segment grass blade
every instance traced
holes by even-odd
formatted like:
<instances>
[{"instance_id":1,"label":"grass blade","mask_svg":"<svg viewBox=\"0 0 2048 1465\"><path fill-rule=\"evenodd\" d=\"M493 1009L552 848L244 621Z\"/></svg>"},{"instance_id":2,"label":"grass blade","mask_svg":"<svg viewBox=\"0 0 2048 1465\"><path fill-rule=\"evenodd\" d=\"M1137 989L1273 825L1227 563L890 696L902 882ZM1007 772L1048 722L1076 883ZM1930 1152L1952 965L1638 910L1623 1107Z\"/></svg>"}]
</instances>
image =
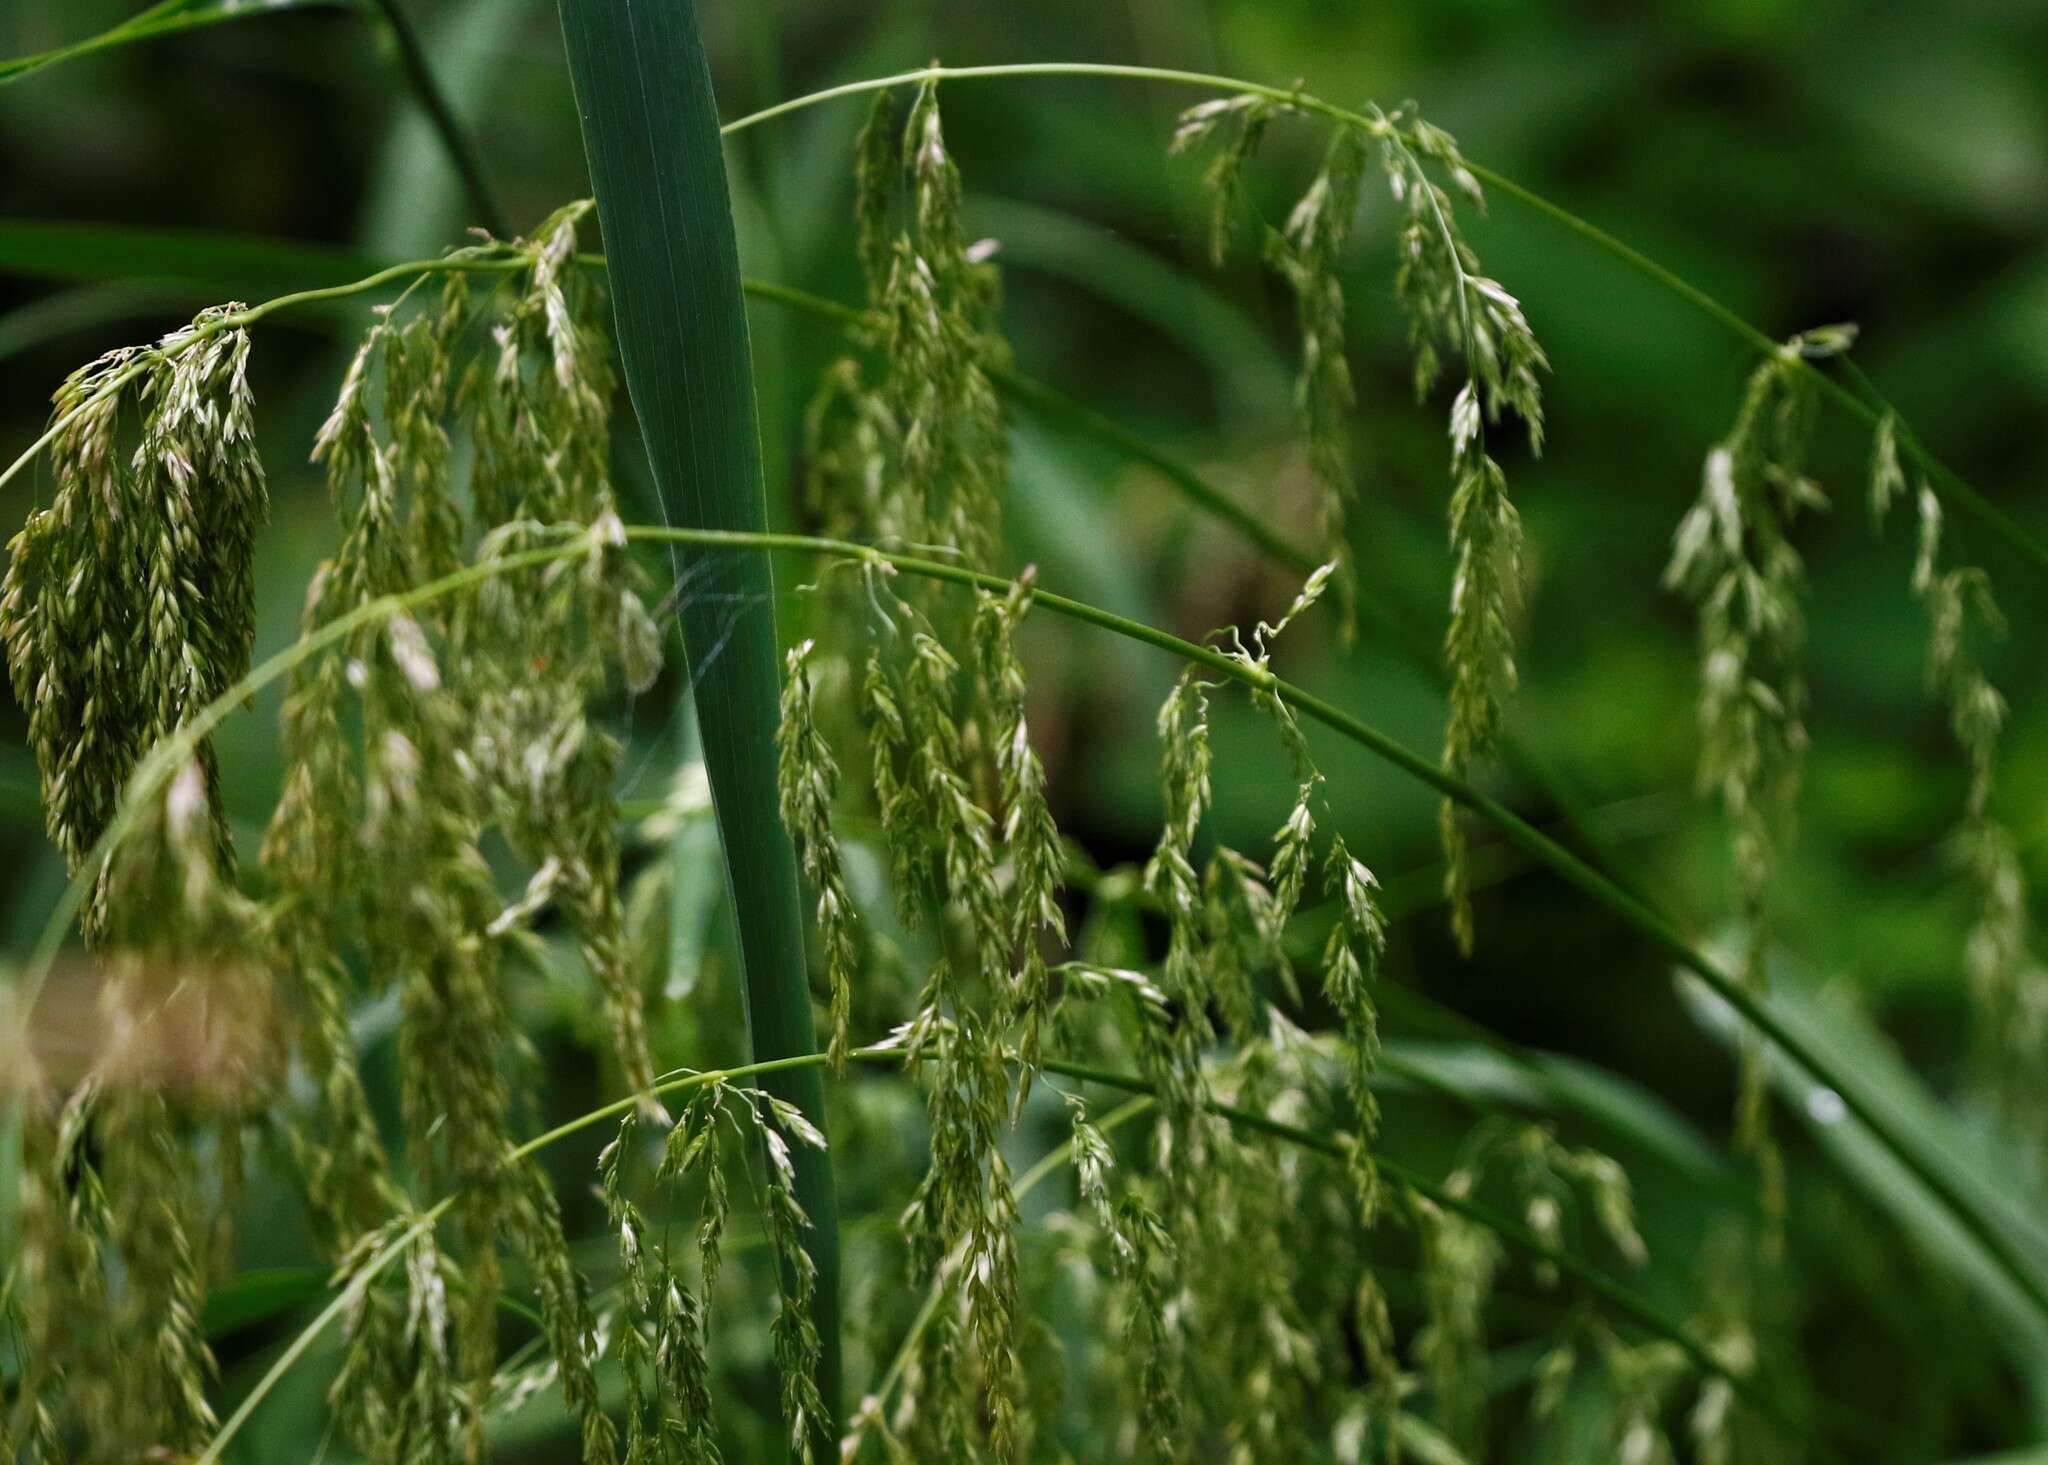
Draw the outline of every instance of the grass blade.
<instances>
[{"instance_id":1,"label":"grass blade","mask_svg":"<svg viewBox=\"0 0 2048 1465\"><path fill-rule=\"evenodd\" d=\"M357 8L357 0L260 0L253 5L244 0L163 0L134 16L92 37L27 56L0 60L0 86L16 81L50 65L162 36L257 15L316 8Z\"/></svg>"},{"instance_id":2,"label":"grass blade","mask_svg":"<svg viewBox=\"0 0 2048 1465\"><path fill-rule=\"evenodd\" d=\"M760 531L767 521L746 316L717 114L693 5L642 0L560 0L560 11L606 250L625 375L667 514L679 526ZM816 1048L793 847L779 817L774 744L779 695L770 559L761 551L692 561L686 550L682 575L707 593L684 600L681 612L704 755L723 843L744 972L753 1058L762 1062ZM817 1383L828 1415L819 1434L820 1459L834 1457L839 1391L837 1219L829 1156L798 1146L797 1197L813 1223L806 1243L818 1271L813 1314L823 1346ZM823 1089L814 1068L780 1072L767 1085L823 1126Z\"/></svg>"}]
</instances>

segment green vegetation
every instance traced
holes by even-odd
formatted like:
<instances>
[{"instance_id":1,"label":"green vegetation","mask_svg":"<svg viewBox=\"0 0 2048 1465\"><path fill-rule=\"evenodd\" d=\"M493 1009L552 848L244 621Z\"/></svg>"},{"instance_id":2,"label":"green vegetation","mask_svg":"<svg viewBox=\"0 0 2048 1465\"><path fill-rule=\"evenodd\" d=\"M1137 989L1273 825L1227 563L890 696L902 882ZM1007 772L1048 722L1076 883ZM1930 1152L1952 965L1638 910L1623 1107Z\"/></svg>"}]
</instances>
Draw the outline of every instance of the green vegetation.
<instances>
[{"instance_id":1,"label":"green vegetation","mask_svg":"<svg viewBox=\"0 0 2048 1465\"><path fill-rule=\"evenodd\" d=\"M72 370L0 478L23 508L0 581L0 631L21 723L0 838L23 855L0 992L0 1459L303 1459L1521 1461L1951 1460L2048 1438L2048 1241L2041 1210L2048 983L2029 930L2041 742L2024 654L2048 547L1995 457L1941 458L1955 409L1905 412L1859 364L1856 326L1807 324L1781 342L1689 279L1465 152L1422 111L1166 65L1042 61L910 69L798 92L772 5L703 34L717 7L563 0L543 39L563 197L538 201L486 126L491 54L440 48L519 3L477 0L423 25L410 4L166 4L83 38L35 36L0 100L162 54L186 30L267 46L301 26L382 46L408 119L378 170L445 181L342 246L138 225L0 224L0 265L71 288L0 318L0 360L41 358L195 299L191 321ZM973 190L984 146L1068 204L1091 192L1164 221L1138 243L1064 228ZM300 383L265 365L290 324L316 338ZM721 127L729 48L761 102ZM1681 329L1742 353L1688 378ZM1697 491L1649 492L1676 441ZM478 237L404 259L463 215ZM1172 104L1135 130L1091 109Z\"/></svg>"}]
</instances>

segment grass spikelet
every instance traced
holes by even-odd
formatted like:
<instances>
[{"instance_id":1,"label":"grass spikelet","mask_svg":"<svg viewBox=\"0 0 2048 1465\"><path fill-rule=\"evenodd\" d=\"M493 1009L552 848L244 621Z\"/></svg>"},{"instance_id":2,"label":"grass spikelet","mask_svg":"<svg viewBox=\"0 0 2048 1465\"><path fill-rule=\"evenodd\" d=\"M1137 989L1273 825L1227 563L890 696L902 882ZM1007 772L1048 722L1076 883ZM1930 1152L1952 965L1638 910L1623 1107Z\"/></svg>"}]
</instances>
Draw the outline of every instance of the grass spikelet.
<instances>
[{"instance_id":1,"label":"grass spikelet","mask_svg":"<svg viewBox=\"0 0 2048 1465\"><path fill-rule=\"evenodd\" d=\"M1868 491L1869 511L1874 525L1881 528L1893 503L1907 491L1907 482L1900 460L1897 438L1898 425L1896 416L1888 411L1882 416L1874 433Z\"/></svg>"},{"instance_id":2,"label":"grass spikelet","mask_svg":"<svg viewBox=\"0 0 2048 1465\"><path fill-rule=\"evenodd\" d=\"M1506 705L1516 687L1512 620L1521 599L1521 527L1501 468L1486 447L1486 430L1507 408L1523 419L1532 453L1541 451L1543 436L1540 374L1549 364L1515 297L1484 273L1459 228L1454 200L1423 166L1432 161L1475 206L1484 201L1450 134L1405 110L1386 120L1380 136L1383 169L1395 200L1406 214L1398 239L1397 293L1408 317L1418 397L1432 390L1450 353L1461 354L1467 375L1450 411L1451 471L1449 530L1453 575L1445 654L1451 682L1444 746L1444 767L1461 776L1491 756L1497 744ZM1446 801L1440 813L1452 931L1461 949L1469 953L1474 939L1464 832L1459 811Z\"/></svg>"},{"instance_id":3,"label":"grass spikelet","mask_svg":"<svg viewBox=\"0 0 2048 1465\"><path fill-rule=\"evenodd\" d=\"M1210 250L1213 263L1220 267L1227 256L1236 216L1242 209L1244 171L1257 153L1273 120L1291 108L1264 96L1246 95L1213 99L1185 110L1180 116L1168 150L1178 155L1221 138L1222 142L1203 179L1211 202Z\"/></svg>"},{"instance_id":4,"label":"grass spikelet","mask_svg":"<svg viewBox=\"0 0 2048 1465\"><path fill-rule=\"evenodd\" d=\"M998 777L999 811L996 831L1010 871L1010 938L1016 953L1016 969L1005 996L1006 1010L1023 1026L1019 1044L1024 1066L1019 1103L1027 1093L1052 997L1042 942L1064 943L1067 929L1059 898L1063 883L1061 839L1046 799L1044 766L1032 745L1026 715L1027 681L1013 642L1018 628L1030 610L1034 572L1028 568L1004 597L978 593L973 628L978 678L988 704L989 740Z\"/></svg>"},{"instance_id":5,"label":"grass spikelet","mask_svg":"<svg viewBox=\"0 0 2048 1465\"><path fill-rule=\"evenodd\" d=\"M1162 1171L1190 1194L1205 1158L1209 1125L1204 1103L1207 1090L1199 1056L1214 1035L1208 1009L1213 994L1203 955L1203 892L1193 864L1194 845L1210 799L1209 693L1213 687L1189 669L1176 683L1157 716L1161 750L1160 779L1164 816L1159 840L1144 870L1144 888L1164 905L1169 943L1158 984L1171 1009L1170 1022L1144 1028L1147 1073L1160 1088L1161 1114L1155 1138Z\"/></svg>"},{"instance_id":6,"label":"grass spikelet","mask_svg":"<svg viewBox=\"0 0 2048 1465\"><path fill-rule=\"evenodd\" d=\"M344 1434L372 1461L455 1460L462 1451L456 1428L461 1409L451 1343L450 1295L459 1279L438 1246L430 1226L409 1215L401 1215L362 1235L342 1260L334 1278L346 1300L346 1349L329 1396ZM373 1262L392 1245L400 1247L403 1264L396 1290L377 1284Z\"/></svg>"},{"instance_id":7,"label":"grass spikelet","mask_svg":"<svg viewBox=\"0 0 2048 1465\"><path fill-rule=\"evenodd\" d=\"M1378 1106L1370 1088L1379 1050L1377 1007L1373 994L1386 944L1386 932L1375 894L1379 884L1369 868L1351 856L1342 838L1333 838L1325 869L1326 884L1339 904L1340 919L1328 938L1323 954L1323 990L1343 1022L1348 1096L1357 1115L1359 1144L1353 1149L1351 1162L1369 1221L1377 1200L1378 1186L1367 1147L1378 1125Z\"/></svg>"},{"instance_id":8,"label":"grass spikelet","mask_svg":"<svg viewBox=\"0 0 2048 1465\"><path fill-rule=\"evenodd\" d=\"M847 886L839 850L831 826L831 813L837 795L838 765L817 723L807 662L815 643L808 640L789 652L778 734L782 816L793 837L805 872L817 894L816 917L823 945L830 1002L830 1049L835 1069L843 1070L848 1049L852 983L860 956L856 908Z\"/></svg>"},{"instance_id":9,"label":"grass spikelet","mask_svg":"<svg viewBox=\"0 0 2048 1465\"><path fill-rule=\"evenodd\" d=\"M1505 705L1516 683L1511 619L1519 591L1521 547L1520 517L1507 496L1500 466L1477 450L1477 408L1469 382L1453 412L1457 476L1451 503L1451 538L1454 554L1451 614L1445 645L1451 677L1444 766L1462 777L1497 744ZM1444 889L1449 902L1453 935L1461 949L1469 954L1475 937L1462 815L1448 799L1440 807L1439 821L1446 858Z\"/></svg>"},{"instance_id":10,"label":"grass spikelet","mask_svg":"<svg viewBox=\"0 0 2048 1465\"><path fill-rule=\"evenodd\" d=\"M911 756L911 734L896 681L878 646L868 654L861 689L861 707L868 724L875 799L889 847L893 885L901 914L915 920L931 875L931 848L918 836L927 816L924 787L903 772Z\"/></svg>"},{"instance_id":11,"label":"grass spikelet","mask_svg":"<svg viewBox=\"0 0 2048 1465\"><path fill-rule=\"evenodd\" d=\"M1113 1272L1124 1292L1123 1344L1136 1356L1137 1410L1148 1459L1162 1462L1178 1459L1184 1431L1182 1401L1176 1379L1168 1279L1174 1275L1175 1241L1154 1210L1137 1192L1130 1192L1118 1204L1112 1235Z\"/></svg>"},{"instance_id":12,"label":"grass spikelet","mask_svg":"<svg viewBox=\"0 0 2048 1465\"><path fill-rule=\"evenodd\" d=\"M1491 1233L1419 1196L1409 1197L1422 1250L1430 1320L1415 1338L1414 1350L1428 1380L1434 1404L1434 1416L1449 1437L1466 1449L1476 1444L1485 1387L1484 1310L1503 1256Z\"/></svg>"},{"instance_id":13,"label":"grass spikelet","mask_svg":"<svg viewBox=\"0 0 2048 1465\"><path fill-rule=\"evenodd\" d=\"M795 1173L789 1150L792 1142L823 1150L824 1138L795 1108L760 1093L747 1109L771 1159L764 1196L772 1244L786 1277L795 1279L779 1299L772 1327L774 1357L780 1381L782 1413L793 1458L810 1463L814 1430L827 1415L815 1381L821 1343L812 1313L812 1293L816 1284L816 1267L802 1241L802 1233L810 1224L795 1196Z\"/></svg>"},{"instance_id":14,"label":"grass spikelet","mask_svg":"<svg viewBox=\"0 0 2048 1465\"><path fill-rule=\"evenodd\" d=\"M1267 872L1239 852L1220 845L1212 853L1202 873L1201 929L1206 986L1225 1031L1238 1036L1255 1032L1258 1006L1255 979L1269 964L1291 984L1292 972L1277 937L1284 924L1276 917L1277 897L1269 886ZM1291 819L1282 836L1295 824Z\"/></svg>"},{"instance_id":15,"label":"grass spikelet","mask_svg":"<svg viewBox=\"0 0 2048 1465\"><path fill-rule=\"evenodd\" d=\"M511 1192L502 1216L515 1248L522 1254L532 1278L549 1347L557 1363L564 1398L580 1424L582 1461L594 1465L617 1459L616 1433L596 1380L598 1341L584 1281L571 1259L557 1201L544 1172L530 1161L515 1162L506 1183Z\"/></svg>"}]
</instances>

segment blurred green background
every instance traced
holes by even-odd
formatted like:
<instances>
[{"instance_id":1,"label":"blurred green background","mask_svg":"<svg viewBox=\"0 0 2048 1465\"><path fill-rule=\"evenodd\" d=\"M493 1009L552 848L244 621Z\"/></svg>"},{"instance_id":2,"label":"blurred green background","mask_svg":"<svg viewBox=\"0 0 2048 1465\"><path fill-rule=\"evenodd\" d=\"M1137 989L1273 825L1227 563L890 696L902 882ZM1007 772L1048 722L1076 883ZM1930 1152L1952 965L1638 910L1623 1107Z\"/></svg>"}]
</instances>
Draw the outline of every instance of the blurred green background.
<instances>
[{"instance_id":1,"label":"blurred green background","mask_svg":"<svg viewBox=\"0 0 2048 1465\"><path fill-rule=\"evenodd\" d=\"M1934 451L2038 534L2048 534L2048 4L1729 0L1677 4L1455 0L1030 0L997 7L916 0L701 0L725 113L924 61L1102 60L1225 72L1358 104L1413 99L1477 158L1640 247L1774 335L1847 319L1864 327L1857 357ZM377 28L345 10L309 10L199 31L43 70L0 91L0 459L34 439L62 374L103 349L152 337L220 298L259 299L461 243L469 211ZM1518 294L1552 358L1550 450L1505 462L1528 528L1531 580L1516 731L1645 887L1696 930L1721 930L1728 904L1724 832L1692 795L1695 684L1691 614L1657 586L1670 536L1753 363L1738 342L1615 260L1507 198L1470 231L1487 269ZM1306 542L1313 510L1290 419L1293 302L1248 248L1220 273L1207 263L1199 162L1164 155L1176 112L1202 94L1115 80L1035 79L949 84L942 96L976 231L998 239L1017 364L1199 464L1263 517ZM1968 1031L1958 957L1969 913L1943 853L1965 775L1922 677L1925 626L1908 592L1910 511L1876 537L1862 503L1868 436L1827 415L1815 464L1836 508L1808 528L1813 750L1798 839L1776 888L1788 982L1873 1075L1897 1055L1939 1095L1963 1098ZM1588 1061L1642 1085L1716 1140L1725 1135L1731 1066L1653 955L1561 885L1487 846L1476 959L1459 961L1431 904L1436 811L1422 790L1350 747L1318 744L1341 829L1388 883L1398 909L1390 976L1516 1041ZM1881 1174L1844 1187L1790 1119L1802 1340L1825 1390L1904 1432L1898 1458L1936 1458L2048 1434L2048 1364L1986 1328ZM1353 522L1361 581L1404 627L1341 654L1317 627L1289 636L1281 668L1418 749L1436 748L1442 699L1417 657L1443 630L1444 401L1415 404L1392 283L1390 206L1370 192L1349 265L1361 496ZM1053 587L1191 635L1281 609L1294 586L1146 475L1027 416L1018 419L1008 556ZM1158 820L1151 717L1174 669L1149 651L1033 623L1034 719L1061 823L1103 865L1143 858ZM553 7L547 0L409 0L433 60L519 227L587 188ZM322 482L306 457L361 313L286 314L258 329L256 379L276 514L260 546L259 654L293 638L305 580L334 537ZM863 106L843 101L751 130L730 150L746 271L852 302L850 146ZM1999 800L2039 886L2048 869L2048 732L2040 573L1956 515L1954 552L1989 569L2013 631L1987 658L2014 707ZM760 305L755 337L774 514L792 523L801 408L840 342L828 327ZM14 954L41 928L61 875L43 838L17 708L0 714L0 927ZM1248 707L1218 700L1216 838L1260 851L1285 808L1285 760ZM0 57L74 41L133 12L113 0L18 0L0 9ZM231 810L253 827L267 815L279 768L271 699L222 734ZM1315 165L1321 129L1283 122L1250 180L1259 213L1277 223ZM2035 1208L2038 1175L1968 1110L1942 1133ZM662 792L672 731L660 697L636 711L635 797ZM1654 1228L1681 1257L1704 1223L1653 1167L1637 1174ZM1539 823L1560 816L1551 796L1502 774L1495 789ZM1433 1138L1393 1108L1388 1143L1427 1163ZM9 488L7 529L50 490L40 467ZM1930 1362L1927 1331L1955 1340Z\"/></svg>"}]
</instances>

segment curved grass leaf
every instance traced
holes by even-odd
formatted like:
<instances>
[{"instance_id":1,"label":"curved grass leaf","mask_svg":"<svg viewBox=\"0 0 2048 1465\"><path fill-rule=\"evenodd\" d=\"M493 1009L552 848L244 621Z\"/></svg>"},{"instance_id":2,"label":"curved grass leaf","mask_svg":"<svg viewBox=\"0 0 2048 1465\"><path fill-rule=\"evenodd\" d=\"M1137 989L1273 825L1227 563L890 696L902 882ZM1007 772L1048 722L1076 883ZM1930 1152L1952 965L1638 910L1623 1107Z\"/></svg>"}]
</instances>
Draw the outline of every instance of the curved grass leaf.
<instances>
[{"instance_id":1,"label":"curved grass leaf","mask_svg":"<svg viewBox=\"0 0 2048 1465\"><path fill-rule=\"evenodd\" d=\"M693 5L680 0L560 0L561 17L606 251L623 368L667 516L681 527L760 531L767 520L746 315L718 120ZM774 740L779 698L771 565L764 551L710 557L684 550L683 576L706 592L685 599L681 612L703 750L726 866L745 978L750 1039L756 1061L812 1052L816 1046L794 851L779 816ZM812 1223L805 1242L817 1269L813 1315L823 1347L817 1384L826 1406L818 1437L819 1458L833 1458L839 1390L837 1215L828 1155L798 1145L796 1195ZM765 1085L823 1126L823 1084L814 1068L778 1074Z\"/></svg>"},{"instance_id":2,"label":"curved grass leaf","mask_svg":"<svg viewBox=\"0 0 2048 1465\"><path fill-rule=\"evenodd\" d=\"M317 8L360 9L359 0L161 0L131 18L94 36L28 56L0 60L0 85L14 82L48 66L146 40L253 16Z\"/></svg>"}]
</instances>

